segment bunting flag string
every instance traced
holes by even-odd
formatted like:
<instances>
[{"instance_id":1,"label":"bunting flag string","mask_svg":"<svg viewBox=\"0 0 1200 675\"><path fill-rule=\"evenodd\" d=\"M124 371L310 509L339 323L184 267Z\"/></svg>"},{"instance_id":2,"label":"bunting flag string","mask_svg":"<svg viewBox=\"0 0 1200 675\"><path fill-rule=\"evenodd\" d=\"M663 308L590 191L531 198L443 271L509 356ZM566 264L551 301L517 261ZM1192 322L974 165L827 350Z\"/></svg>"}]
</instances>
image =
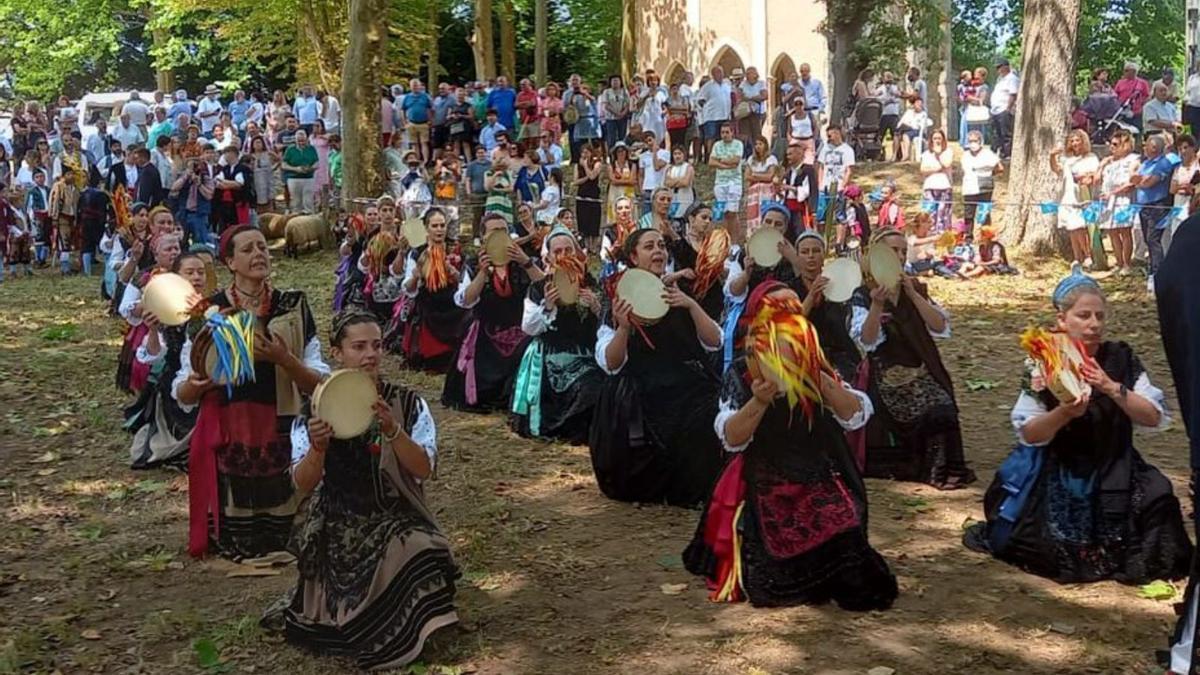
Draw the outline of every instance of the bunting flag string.
<instances>
[{"instance_id":1,"label":"bunting flag string","mask_svg":"<svg viewBox=\"0 0 1200 675\"><path fill-rule=\"evenodd\" d=\"M975 224L982 225L986 223L988 218L992 211L993 207L993 202L982 202L977 204L975 215Z\"/></svg>"}]
</instances>

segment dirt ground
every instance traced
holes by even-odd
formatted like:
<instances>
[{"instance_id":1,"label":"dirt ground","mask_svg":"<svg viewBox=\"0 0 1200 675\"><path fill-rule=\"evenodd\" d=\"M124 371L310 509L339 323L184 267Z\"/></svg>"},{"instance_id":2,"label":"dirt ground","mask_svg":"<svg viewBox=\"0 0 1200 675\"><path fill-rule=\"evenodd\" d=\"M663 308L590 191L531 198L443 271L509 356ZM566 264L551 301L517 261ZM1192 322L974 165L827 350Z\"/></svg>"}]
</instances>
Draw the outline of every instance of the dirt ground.
<instances>
[{"instance_id":1,"label":"dirt ground","mask_svg":"<svg viewBox=\"0 0 1200 675\"><path fill-rule=\"evenodd\" d=\"M891 611L854 614L829 606L771 610L708 603L702 581L684 572L678 555L694 531L699 513L672 508L621 504L603 498L592 479L587 449L525 440L509 433L501 417L451 414L435 405L441 452L439 475L427 492L464 572L459 587L460 628L442 635L410 673L678 673L682 674L861 673L882 665L899 673L1159 673L1153 651L1164 648L1173 618L1171 602L1141 598L1137 588L1110 583L1062 587L964 549L960 542L963 526L980 515L983 490L1013 442L1007 414L1017 392L1022 357L1016 335L1032 321L1049 321L1047 293L1066 268L1060 263L1019 262L1024 275L971 282L932 281L932 293L952 314L954 335L941 348L956 385L967 451L981 481L965 491L945 493L914 485L870 480L871 536L900 579L901 595ZM270 577L228 578L221 562L191 560L186 554L186 479L176 472L130 472L127 435L119 429L120 409L127 402L111 384L121 335L97 298L97 281L46 274L0 285L0 513L0 672L166 673L218 672L311 674L353 672L348 662L311 656L259 631L257 617L294 579L294 567ZM1112 301L1110 336L1131 342L1175 407L1154 313L1141 279L1103 281ZM277 285L305 288L326 327L335 258L327 253L277 262ZM1169 432L1135 437L1139 449L1186 493L1187 443L1179 423ZM392 372L436 402L440 380Z\"/></svg>"}]
</instances>

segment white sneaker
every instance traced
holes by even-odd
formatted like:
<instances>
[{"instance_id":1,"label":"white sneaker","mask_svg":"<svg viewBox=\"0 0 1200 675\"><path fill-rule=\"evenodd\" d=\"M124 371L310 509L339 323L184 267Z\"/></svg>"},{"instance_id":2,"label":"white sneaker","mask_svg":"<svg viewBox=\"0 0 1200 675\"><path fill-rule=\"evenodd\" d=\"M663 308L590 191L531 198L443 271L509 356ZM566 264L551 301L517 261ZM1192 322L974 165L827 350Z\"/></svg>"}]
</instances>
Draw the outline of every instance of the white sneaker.
<instances>
[{"instance_id":1,"label":"white sneaker","mask_svg":"<svg viewBox=\"0 0 1200 675\"><path fill-rule=\"evenodd\" d=\"M1152 274L1147 277L1147 290L1149 294L1153 296L1155 292L1154 279L1154 275Z\"/></svg>"},{"instance_id":2,"label":"white sneaker","mask_svg":"<svg viewBox=\"0 0 1200 675\"><path fill-rule=\"evenodd\" d=\"M1083 267L1090 270L1093 266L1093 262L1092 258L1088 257L1083 262Z\"/></svg>"}]
</instances>

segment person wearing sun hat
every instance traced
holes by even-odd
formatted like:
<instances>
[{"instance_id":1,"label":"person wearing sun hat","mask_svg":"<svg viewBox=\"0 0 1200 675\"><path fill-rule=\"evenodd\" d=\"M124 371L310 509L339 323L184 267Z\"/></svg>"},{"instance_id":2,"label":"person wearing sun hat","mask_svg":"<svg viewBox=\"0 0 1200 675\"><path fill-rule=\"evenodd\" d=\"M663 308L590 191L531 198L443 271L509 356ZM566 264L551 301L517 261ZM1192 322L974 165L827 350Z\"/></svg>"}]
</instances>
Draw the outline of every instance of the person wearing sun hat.
<instances>
[{"instance_id":1,"label":"person wearing sun hat","mask_svg":"<svg viewBox=\"0 0 1200 675\"><path fill-rule=\"evenodd\" d=\"M524 436L556 439L571 443L586 442L592 420L592 413L605 377L595 360L594 347L599 321L601 292L596 281L586 270L586 258L575 236L559 224L542 241L542 262L549 275L530 284L525 297L521 328L530 338L517 373L512 399L510 425L515 432ZM578 297L569 303L563 295L573 290ZM572 276L573 285L565 281L565 276ZM573 288L560 288L560 282Z\"/></svg>"},{"instance_id":2,"label":"person wearing sun hat","mask_svg":"<svg viewBox=\"0 0 1200 675\"><path fill-rule=\"evenodd\" d=\"M309 395L330 370L322 358L316 323L304 291L275 289L270 283L271 257L263 233L245 224L227 228L220 236L219 256L233 276L228 286L207 299L209 305L223 312L247 312L254 318L253 378L236 385L220 386L207 373L193 369L192 351L200 334L189 335L180 352L180 368L172 383L172 395L184 411L199 408L189 450L189 554L200 558L211 552L235 560L257 558L284 550L290 538L293 519L300 501L290 473L292 448L290 433L294 417L301 411L301 395Z\"/></svg>"},{"instance_id":3,"label":"person wearing sun hat","mask_svg":"<svg viewBox=\"0 0 1200 675\"><path fill-rule=\"evenodd\" d=\"M1170 481L1134 448L1134 427L1159 432L1171 424L1163 392L1152 383L1144 366L1127 342L1105 338L1108 305L1101 287L1075 263L1070 274L1057 284L1050 300L1056 313L1056 329L1082 348L1084 360L1077 369L1084 388L1075 400L1060 400L1053 394L1044 369L1027 359L1022 388L1009 416L1018 443L983 497L986 522L975 525L963 536L965 545L1061 583L1084 583L1111 579L1128 584L1144 584L1159 579L1180 579L1187 573L1193 551Z\"/></svg>"}]
</instances>

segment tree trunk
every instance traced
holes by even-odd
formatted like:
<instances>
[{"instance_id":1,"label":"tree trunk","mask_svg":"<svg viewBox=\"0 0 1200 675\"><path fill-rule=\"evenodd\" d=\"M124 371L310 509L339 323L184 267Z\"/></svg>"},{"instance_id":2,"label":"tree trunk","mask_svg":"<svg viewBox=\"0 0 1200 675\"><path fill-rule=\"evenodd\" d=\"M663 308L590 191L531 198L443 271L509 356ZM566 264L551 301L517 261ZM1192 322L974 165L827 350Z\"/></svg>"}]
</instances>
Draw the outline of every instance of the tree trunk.
<instances>
[{"instance_id":1,"label":"tree trunk","mask_svg":"<svg viewBox=\"0 0 1200 675\"><path fill-rule=\"evenodd\" d=\"M493 37L493 23L492 0L475 0L474 32L470 41L474 57L476 74L476 80L486 80L496 77L496 68L495 49Z\"/></svg>"},{"instance_id":2,"label":"tree trunk","mask_svg":"<svg viewBox=\"0 0 1200 675\"><path fill-rule=\"evenodd\" d=\"M636 53L636 38L637 4L636 0L623 0L622 15L621 56L621 71L624 82L628 83L637 72Z\"/></svg>"},{"instance_id":3,"label":"tree trunk","mask_svg":"<svg viewBox=\"0 0 1200 675\"><path fill-rule=\"evenodd\" d=\"M504 75L515 81L517 76L515 62L516 55L515 24L515 15L512 0L501 0L500 9L500 46L501 58L500 75Z\"/></svg>"},{"instance_id":4,"label":"tree trunk","mask_svg":"<svg viewBox=\"0 0 1200 675\"><path fill-rule=\"evenodd\" d=\"M375 196L382 188L381 172L382 160L379 119L380 109L380 81L386 56L388 0L349 0L348 40L342 72L341 96L343 108L343 205L348 207L353 198Z\"/></svg>"},{"instance_id":5,"label":"tree trunk","mask_svg":"<svg viewBox=\"0 0 1200 675\"><path fill-rule=\"evenodd\" d=\"M535 57L534 61L535 81L538 86L544 86L547 80L548 69L547 64L547 0L534 0L535 22Z\"/></svg>"},{"instance_id":6,"label":"tree trunk","mask_svg":"<svg viewBox=\"0 0 1200 675\"><path fill-rule=\"evenodd\" d=\"M437 93L438 77L440 71L439 62L439 4L438 0L427 0L428 6L428 17L431 35L428 52L427 91Z\"/></svg>"},{"instance_id":7,"label":"tree trunk","mask_svg":"<svg viewBox=\"0 0 1200 675\"><path fill-rule=\"evenodd\" d=\"M953 11L948 0L937 0L937 10L942 16L939 26L940 36L935 45L919 48L916 62L920 65L928 90L928 106L927 111L937 127L949 134L955 130L957 122L956 81L951 62L952 40L951 16Z\"/></svg>"},{"instance_id":8,"label":"tree trunk","mask_svg":"<svg viewBox=\"0 0 1200 675\"><path fill-rule=\"evenodd\" d=\"M321 88L330 92L337 91L340 87L342 75L342 54L332 38L338 34L339 26L335 25L333 13L336 9L330 6L329 0L304 0L298 4L303 18L301 23L304 34L314 53Z\"/></svg>"},{"instance_id":9,"label":"tree trunk","mask_svg":"<svg viewBox=\"0 0 1200 675\"><path fill-rule=\"evenodd\" d=\"M1074 81L1075 55L1081 0L1025 0L1021 85L1016 103L1015 129L1011 163L1012 171L1007 190L1009 204L1006 208L1002 238L1007 245L1018 245L1032 253L1043 255L1055 253L1056 216L1042 214L1038 205L1042 201L1058 201L1060 182L1049 167L1049 154L1064 139Z\"/></svg>"},{"instance_id":10,"label":"tree trunk","mask_svg":"<svg viewBox=\"0 0 1200 675\"><path fill-rule=\"evenodd\" d=\"M854 82L856 78L855 65L852 61L852 52L854 44L862 37L865 22L851 22L832 28L827 34L827 40L830 44L831 57L830 62L831 94L829 115L832 123L840 123L842 119L842 108L848 100Z\"/></svg>"}]
</instances>

